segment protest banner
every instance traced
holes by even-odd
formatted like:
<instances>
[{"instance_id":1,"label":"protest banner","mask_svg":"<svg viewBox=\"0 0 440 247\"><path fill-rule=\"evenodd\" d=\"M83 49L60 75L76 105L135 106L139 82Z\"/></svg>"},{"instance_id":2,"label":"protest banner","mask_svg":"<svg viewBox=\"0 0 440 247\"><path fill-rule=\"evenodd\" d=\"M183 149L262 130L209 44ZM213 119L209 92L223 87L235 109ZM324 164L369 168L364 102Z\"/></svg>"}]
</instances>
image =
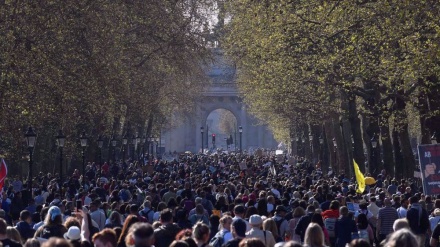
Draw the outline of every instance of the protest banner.
<instances>
[{"instance_id":1,"label":"protest banner","mask_svg":"<svg viewBox=\"0 0 440 247\"><path fill-rule=\"evenodd\" d=\"M419 145L418 147L420 168L421 175L424 193L426 195L433 195L440 194L440 144L431 144L427 145Z\"/></svg>"}]
</instances>

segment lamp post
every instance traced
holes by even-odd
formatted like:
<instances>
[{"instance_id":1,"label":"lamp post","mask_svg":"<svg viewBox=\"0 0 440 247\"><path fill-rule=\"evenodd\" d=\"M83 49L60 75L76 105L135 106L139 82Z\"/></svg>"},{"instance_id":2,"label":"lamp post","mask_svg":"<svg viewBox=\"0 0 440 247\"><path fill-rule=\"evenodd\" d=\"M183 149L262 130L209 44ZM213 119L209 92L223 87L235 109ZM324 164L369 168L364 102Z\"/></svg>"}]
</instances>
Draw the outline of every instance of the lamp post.
<instances>
[{"instance_id":1,"label":"lamp post","mask_svg":"<svg viewBox=\"0 0 440 247\"><path fill-rule=\"evenodd\" d=\"M139 134L137 134L136 138L136 142L135 146L136 144L135 148L137 157L136 159L139 161L140 155L139 153L141 149L139 148L138 147L138 146L141 142L141 136L140 138Z\"/></svg>"},{"instance_id":2,"label":"lamp post","mask_svg":"<svg viewBox=\"0 0 440 247\"><path fill-rule=\"evenodd\" d=\"M122 163L125 164L125 146L126 146L128 141L127 136L126 134L125 134L122 139Z\"/></svg>"},{"instance_id":3,"label":"lamp post","mask_svg":"<svg viewBox=\"0 0 440 247\"><path fill-rule=\"evenodd\" d=\"M141 138L142 148L142 165L145 165L145 147L146 141L146 137L145 135Z\"/></svg>"},{"instance_id":4,"label":"lamp post","mask_svg":"<svg viewBox=\"0 0 440 247\"><path fill-rule=\"evenodd\" d=\"M433 144L437 144L438 143L437 140L437 134L438 133L434 132L431 138L431 143Z\"/></svg>"},{"instance_id":5,"label":"lamp post","mask_svg":"<svg viewBox=\"0 0 440 247\"><path fill-rule=\"evenodd\" d=\"M313 143L314 137L312 133L313 132L309 132L309 136L310 148L310 157L312 161L313 159L313 154L314 152L313 147Z\"/></svg>"},{"instance_id":6,"label":"lamp post","mask_svg":"<svg viewBox=\"0 0 440 247\"><path fill-rule=\"evenodd\" d=\"M200 127L201 138L201 142L202 154L204 153L204 127Z\"/></svg>"},{"instance_id":7,"label":"lamp post","mask_svg":"<svg viewBox=\"0 0 440 247\"><path fill-rule=\"evenodd\" d=\"M113 150L113 162L116 163L116 149L117 141L115 137L114 138L114 134L111 139L111 143Z\"/></svg>"},{"instance_id":8,"label":"lamp post","mask_svg":"<svg viewBox=\"0 0 440 247\"><path fill-rule=\"evenodd\" d=\"M29 164L28 183L28 188L31 193L32 193L32 175L33 155L33 151L35 146L36 140L36 134L31 126L28 129L28 130L25 135L26 140L28 148L29 154Z\"/></svg>"},{"instance_id":9,"label":"lamp post","mask_svg":"<svg viewBox=\"0 0 440 247\"><path fill-rule=\"evenodd\" d=\"M153 154L154 150L153 151L154 147L154 137L150 136L150 141L151 147L150 152L151 150L150 154L154 157L154 152Z\"/></svg>"},{"instance_id":10,"label":"lamp post","mask_svg":"<svg viewBox=\"0 0 440 247\"><path fill-rule=\"evenodd\" d=\"M80 144L82 148L82 179L83 189L85 186L85 150L87 146L88 142L88 139L85 133L85 131L83 131L80 137Z\"/></svg>"},{"instance_id":11,"label":"lamp post","mask_svg":"<svg viewBox=\"0 0 440 247\"><path fill-rule=\"evenodd\" d=\"M291 151L290 155L293 156L293 152L294 144L295 139L292 137L290 137L290 141Z\"/></svg>"},{"instance_id":12,"label":"lamp post","mask_svg":"<svg viewBox=\"0 0 440 247\"><path fill-rule=\"evenodd\" d=\"M226 150L228 150L228 144L226 136L224 139L226 146Z\"/></svg>"},{"instance_id":13,"label":"lamp post","mask_svg":"<svg viewBox=\"0 0 440 247\"><path fill-rule=\"evenodd\" d=\"M101 174L102 158L102 149L104 142L104 140L103 140L101 135L100 134L97 141L98 149L99 147L99 152L98 163L99 161L98 168L98 173L100 177Z\"/></svg>"},{"instance_id":14,"label":"lamp post","mask_svg":"<svg viewBox=\"0 0 440 247\"><path fill-rule=\"evenodd\" d=\"M243 130L242 126L239 126L239 130L240 142L240 153L242 153L242 136Z\"/></svg>"},{"instance_id":15,"label":"lamp post","mask_svg":"<svg viewBox=\"0 0 440 247\"><path fill-rule=\"evenodd\" d=\"M155 139L156 145L156 149L155 152L156 150L155 154L157 158L158 155L158 150L159 142L159 138L157 137Z\"/></svg>"},{"instance_id":16,"label":"lamp post","mask_svg":"<svg viewBox=\"0 0 440 247\"><path fill-rule=\"evenodd\" d=\"M337 168L338 168L337 161L337 152L336 154L337 146L337 142L335 138L332 139L332 140L334 148L334 158L335 156L334 161L334 163L336 167ZM340 169L337 169L337 173L339 170Z\"/></svg>"},{"instance_id":17,"label":"lamp post","mask_svg":"<svg viewBox=\"0 0 440 247\"><path fill-rule=\"evenodd\" d=\"M65 142L65 137L62 132L62 131L60 128L58 135L56 136L56 140L57 146L58 146L60 150L59 165L59 174L60 184L62 184L63 174L62 176L63 168L63 149Z\"/></svg>"},{"instance_id":18,"label":"lamp post","mask_svg":"<svg viewBox=\"0 0 440 247\"><path fill-rule=\"evenodd\" d=\"M373 136L371 140L372 152L371 151L372 155L372 163L370 167L370 171L374 171L376 167L376 156L375 154L377 146L378 143L376 138L374 133Z\"/></svg>"},{"instance_id":19,"label":"lamp post","mask_svg":"<svg viewBox=\"0 0 440 247\"><path fill-rule=\"evenodd\" d=\"M319 159L322 160L323 160L323 155L324 139L322 132L319 137L320 150L320 154L318 155L320 155Z\"/></svg>"}]
</instances>

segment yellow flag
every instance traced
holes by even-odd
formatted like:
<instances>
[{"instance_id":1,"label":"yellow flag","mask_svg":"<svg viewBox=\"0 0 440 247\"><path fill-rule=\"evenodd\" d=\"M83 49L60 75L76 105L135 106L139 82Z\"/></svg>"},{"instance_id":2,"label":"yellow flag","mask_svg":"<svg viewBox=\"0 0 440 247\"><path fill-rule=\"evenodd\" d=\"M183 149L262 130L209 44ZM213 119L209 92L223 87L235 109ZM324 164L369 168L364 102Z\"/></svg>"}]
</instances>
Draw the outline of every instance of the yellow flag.
<instances>
[{"instance_id":1,"label":"yellow flag","mask_svg":"<svg viewBox=\"0 0 440 247\"><path fill-rule=\"evenodd\" d=\"M358 187L356 191L358 193L363 193L365 189L365 180L364 176L361 172L358 165L354 159L353 158L354 171L356 176L357 184L358 182Z\"/></svg>"}]
</instances>

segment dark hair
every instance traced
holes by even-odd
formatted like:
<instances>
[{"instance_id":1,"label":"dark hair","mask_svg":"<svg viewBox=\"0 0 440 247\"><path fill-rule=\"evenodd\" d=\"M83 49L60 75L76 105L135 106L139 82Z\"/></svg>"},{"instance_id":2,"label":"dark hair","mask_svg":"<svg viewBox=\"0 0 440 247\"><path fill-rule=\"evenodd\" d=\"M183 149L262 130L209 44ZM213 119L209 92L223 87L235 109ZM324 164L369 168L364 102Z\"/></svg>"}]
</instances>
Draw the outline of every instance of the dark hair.
<instances>
[{"instance_id":1,"label":"dark hair","mask_svg":"<svg viewBox=\"0 0 440 247\"><path fill-rule=\"evenodd\" d=\"M171 243L170 247L189 247L189 245L186 241L182 240L175 240Z\"/></svg>"},{"instance_id":2,"label":"dark hair","mask_svg":"<svg viewBox=\"0 0 440 247\"><path fill-rule=\"evenodd\" d=\"M323 229L324 229L324 224L323 219L320 213L315 213L312 215L311 222L316 223Z\"/></svg>"},{"instance_id":3,"label":"dark hair","mask_svg":"<svg viewBox=\"0 0 440 247\"><path fill-rule=\"evenodd\" d=\"M134 223L139 222L139 220L137 216L135 215L129 215L126 219L123 226L121 233L118 240L118 245L121 244L123 244L130 228Z\"/></svg>"},{"instance_id":4,"label":"dark hair","mask_svg":"<svg viewBox=\"0 0 440 247\"><path fill-rule=\"evenodd\" d=\"M165 209L160 212L160 220L163 222L169 222L173 219L173 215L171 210L169 209Z\"/></svg>"},{"instance_id":5,"label":"dark hair","mask_svg":"<svg viewBox=\"0 0 440 247\"><path fill-rule=\"evenodd\" d=\"M31 217L31 213L27 210L22 210L20 213L20 220L24 221L30 218Z\"/></svg>"},{"instance_id":6,"label":"dark hair","mask_svg":"<svg viewBox=\"0 0 440 247\"><path fill-rule=\"evenodd\" d=\"M357 223L358 229L362 230L367 228L368 226L368 222L367 215L362 213L358 215L358 218Z\"/></svg>"}]
</instances>

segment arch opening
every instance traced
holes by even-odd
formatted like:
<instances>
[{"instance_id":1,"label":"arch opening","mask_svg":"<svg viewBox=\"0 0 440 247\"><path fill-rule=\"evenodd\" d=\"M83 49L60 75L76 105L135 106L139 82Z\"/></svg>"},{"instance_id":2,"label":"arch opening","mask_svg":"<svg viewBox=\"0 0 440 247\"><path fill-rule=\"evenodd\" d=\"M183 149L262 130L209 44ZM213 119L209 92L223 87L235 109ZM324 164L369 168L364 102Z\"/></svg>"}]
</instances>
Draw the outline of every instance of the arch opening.
<instances>
[{"instance_id":1,"label":"arch opening","mask_svg":"<svg viewBox=\"0 0 440 247\"><path fill-rule=\"evenodd\" d=\"M209 113L206 119L207 141L207 148L211 150L218 149L226 150L230 151L234 151L238 150L237 142L239 133L238 132L238 120L232 111L223 108L219 108L214 110ZM213 135L215 135L215 142L213 142Z\"/></svg>"}]
</instances>

